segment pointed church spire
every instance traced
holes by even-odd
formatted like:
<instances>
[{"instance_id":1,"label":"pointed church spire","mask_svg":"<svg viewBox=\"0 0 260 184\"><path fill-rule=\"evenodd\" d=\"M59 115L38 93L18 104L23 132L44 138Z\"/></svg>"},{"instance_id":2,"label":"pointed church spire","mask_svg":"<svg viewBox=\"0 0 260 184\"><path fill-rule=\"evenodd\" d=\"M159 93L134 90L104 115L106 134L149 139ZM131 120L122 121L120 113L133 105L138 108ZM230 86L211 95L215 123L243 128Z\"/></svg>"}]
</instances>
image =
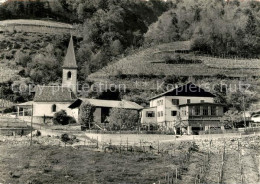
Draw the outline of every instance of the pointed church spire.
<instances>
[{"instance_id":1,"label":"pointed church spire","mask_svg":"<svg viewBox=\"0 0 260 184\"><path fill-rule=\"evenodd\" d=\"M71 36L69 44L67 51L67 54L66 54L63 66L63 68L72 69L74 68L75 70L77 67L76 60L75 56L74 47L72 36Z\"/></svg>"}]
</instances>

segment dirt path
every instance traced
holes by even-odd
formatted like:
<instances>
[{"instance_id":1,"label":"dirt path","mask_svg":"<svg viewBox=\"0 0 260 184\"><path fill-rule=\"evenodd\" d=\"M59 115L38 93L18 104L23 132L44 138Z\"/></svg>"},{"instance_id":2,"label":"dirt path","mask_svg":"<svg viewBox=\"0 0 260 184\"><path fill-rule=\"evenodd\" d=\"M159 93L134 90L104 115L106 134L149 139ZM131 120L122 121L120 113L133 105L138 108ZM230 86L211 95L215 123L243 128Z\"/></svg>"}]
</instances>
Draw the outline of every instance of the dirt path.
<instances>
[{"instance_id":1,"label":"dirt path","mask_svg":"<svg viewBox=\"0 0 260 184\"><path fill-rule=\"evenodd\" d=\"M243 172L243 176L244 180L243 183L248 184L259 184L260 182L259 180L258 182L258 170L256 164L256 162L250 150L246 149L242 149L242 154Z\"/></svg>"},{"instance_id":2,"label":"dirt path","mask_svg":"<svg viewBox=\"0 0 260 184\"><path fill-rule=\"evenodd\" d=\"M202 154L197 152L197 153L192 154L190 158L190 164L188 165L188 169L187 174L186 172L183 176L182 174L182 179L181 183L186 184L193 184L195 183L195 179L197 175L200 172L199 167L202 166L202 160L203 156Z\"/></svg>"},{"instance_id":3,"label":"dirt path","mask_svg":"<svg viewBox=\"0 0 260 184\"><path fill-rule=\"evenodd\" d=\"M210 156L209 163L209 167L205 174L205 179L206 183L218 183L218 180L221 163L221 154L215 153L211 153Z\"/></svg>"},{"instance_id":4,"label":"dirt path","mask_svg":"<svg viewBox=\"0 0 260 184\"><path fill-rule=\"evenodd\" d=\"M241 179L239 163L239 156L238 152L234 150L235 151L230 151L226 152L225 157L225 159L223 171L223 177L222 179L223 183L232 184L237 184L241 183Z\"/></svg>"}]
</instances>

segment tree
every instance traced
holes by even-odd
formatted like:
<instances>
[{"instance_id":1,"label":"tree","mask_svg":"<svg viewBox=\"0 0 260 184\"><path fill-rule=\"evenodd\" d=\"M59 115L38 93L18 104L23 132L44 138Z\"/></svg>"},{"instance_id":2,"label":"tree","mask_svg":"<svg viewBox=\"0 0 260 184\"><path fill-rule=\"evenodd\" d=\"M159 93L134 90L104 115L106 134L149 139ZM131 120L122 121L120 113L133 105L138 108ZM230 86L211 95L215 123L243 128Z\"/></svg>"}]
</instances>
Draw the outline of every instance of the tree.
<instances>
[{"instance_id":1,"label":"tree","mask_svg":"<svg viewBox=\"0 0 260 184\"><path fill-rule=\"evenodd\" d=\"M89 127L87 128L90 129L93 124L94 118L95 107L93 106L89 103L82 102L82 103L79 110L79 122L83 128Z\"/></svg>"},{"instance_id":2,"label":"tree","mask_svg":"<svg viewBox=\"0 0 260 184\"><path fill-rule=\"evenodd\" d=\"M112 42L110 47L111 51L112 54L116 56L122 54L123 50L123 47L120 41L118 40L116 40Z\"/></svg>"},{"instance_id":3,"label":"tree","mask_svg":"<svg viewBox=\"0 0 260 184\"><path fill-rule=\"evenodd\" d=\"M61 110L61 111L55 113L53 119L54 124L65 125L69 124L68 123L68 116L65 110Z\"/></svg>"},{"instance_id":4,"label":"tree","mask_svg":"<svg viewBox=\"0 0 260 184\"><path fill-rule=\"evenodd\" d=\"M132 110L120 108L112 108L108 117L107 118L108 123L109 121L109 125L112 130L135 130L139 125L139 114L137 110Z\"/></svg>"},{"instance_id":5,"label":"tree","mask_svg":"<svg viewBox=\"0 0 260 184\"><path fill-rule=\"evenodd\" d=\"M232 108L226 112L222 118L223 122L224 120L225 126L234 128L235 124L235 123L239 122L243 120L243 117L242 112L240 112L234 108Z\"/></svg>"},{"instance_id":6,"label":"tree","mask_svg":"<svg viewBox=\"0 0 260 184\"><path fill-rule=\"evenodd\" d=\"M150 43L154 42L155 43L162 43L175 41L179 39L178 21L176 13L173 11L168 11L161 16L160 15L159 20L151 25L148 30L144 37L145 37L145 42L149 44Z\"/></svg>"}]
</instances>

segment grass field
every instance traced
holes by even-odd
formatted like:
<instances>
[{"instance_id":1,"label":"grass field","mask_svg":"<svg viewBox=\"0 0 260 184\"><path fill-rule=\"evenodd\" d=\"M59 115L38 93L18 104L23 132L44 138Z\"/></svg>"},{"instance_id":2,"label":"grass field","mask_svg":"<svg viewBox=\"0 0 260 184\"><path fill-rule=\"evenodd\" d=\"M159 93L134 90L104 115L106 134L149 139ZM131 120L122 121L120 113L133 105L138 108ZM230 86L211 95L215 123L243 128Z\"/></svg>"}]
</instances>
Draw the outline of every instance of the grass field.
<instances>
[{"instance_id":1,"label":"grass field","mask_svg":"<svg viewBox=\"0 0 260 184\"><path fill-rule=\"evenodd\" d=\"M135 183L148 184L155 183L170 184L181 183L185 184L204 183L247 183L254 184L258 183L260 139L259 135L254 137L230 138L209 140L207 139L203 140L185 141L173 141L160 144L159 155L154 144L155 151L149 152L133 152L127 151L105 152L85 146L69 147L61 146L57 138L47 137L34 137L33 146L29 147L28 138L1 137L0 146L1 159L0 166L0 183L30 183L34 184L49 183Z\"/></svg>"},{"instance_id":2,"label":"grass field","mask_svg":"<svg viewBox=\"0 0 260 184\"><path fill-rule=\"evenodd\" d=\"M77 150L71 147L49 146L35 145L32 147L28 147L28 144L13 144L10 140L8 143L0 141L1 157L0 168L0 174L1 182L8 183L90 183L159 183L157 182L165 183L165 177L168 177L168 174L172 176L173 171L177 168L181 169L180 165L183 152L188 146L180 148L174 157L168 154L162 155L158 155L150 153L137 153L133 152L115 153L107 153L91 150L86 147L79 147Z\"/></svg>"},{"instance_id":3,"label":"grass field","mask_svg":"<svg viewBox=\"0 0 260 184\"><path fill-rule=\"evenodd\" d=\"M37 20L21 19L17 19L13 20L8 20L0 21L0 26L6 26L4 27L8 26L23 25L27 25L40 26L53 27L60 28L64 28L73 29L73 27L72 25L60 22L49 21Z\"/></svg>"}]
</instances>

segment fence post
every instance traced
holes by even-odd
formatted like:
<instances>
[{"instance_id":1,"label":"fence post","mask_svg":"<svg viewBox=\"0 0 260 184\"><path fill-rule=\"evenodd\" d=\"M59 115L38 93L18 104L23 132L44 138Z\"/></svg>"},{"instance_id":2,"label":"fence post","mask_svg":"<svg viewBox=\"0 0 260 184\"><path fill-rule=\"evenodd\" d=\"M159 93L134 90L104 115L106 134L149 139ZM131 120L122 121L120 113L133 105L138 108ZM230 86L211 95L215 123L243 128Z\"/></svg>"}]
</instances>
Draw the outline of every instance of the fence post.
<instances>
[{"instance_id":1,"label":"fence post","mask_svg":"<svg viewBox=\"0 0 260 184\"><path fill-rule=\"evenodd\" d=\"M170 184L170 175L168 171L168 184Z\"/></svg>"},{"instance_id":2,"label":"fence post","mask_svg":"<svg viewBox=\"0 0 260 184\"><path fill-rule=\"evenodd\" d=\"M98 135L97 138L97 150L99 148L98 139Z\"/></svg>"},{"instance_id":3,"label":"fence post","mask_svg":"<svg viewBox=\"0 0 260 184\"><path fill-rule=\"evenodd\" d=\"M159 150L160 146L159 145L159 139L158 142L158 155L160 153Z\"/></svg>"},{"instance_id":4,"label":"fence post","mask_svg":"<svg viewBox=\"0 0 260 184\"><path fill-rule=\"evenodd\" d=\"M175 181L176 179L176 184L177 184L178 180L178 168L176 168L176 176Z\"/></svg>"},{"instance_id":5,"label":"fence post","mask_svg":"<svg viewBox=\"0 0 260 184\"><path fill-rule=\"evenodd\" d=\"M119 147L120 151L119 149L121 155L121 151L122 139L120 139L120 149Z\"/></svg>"}]
</instances>

